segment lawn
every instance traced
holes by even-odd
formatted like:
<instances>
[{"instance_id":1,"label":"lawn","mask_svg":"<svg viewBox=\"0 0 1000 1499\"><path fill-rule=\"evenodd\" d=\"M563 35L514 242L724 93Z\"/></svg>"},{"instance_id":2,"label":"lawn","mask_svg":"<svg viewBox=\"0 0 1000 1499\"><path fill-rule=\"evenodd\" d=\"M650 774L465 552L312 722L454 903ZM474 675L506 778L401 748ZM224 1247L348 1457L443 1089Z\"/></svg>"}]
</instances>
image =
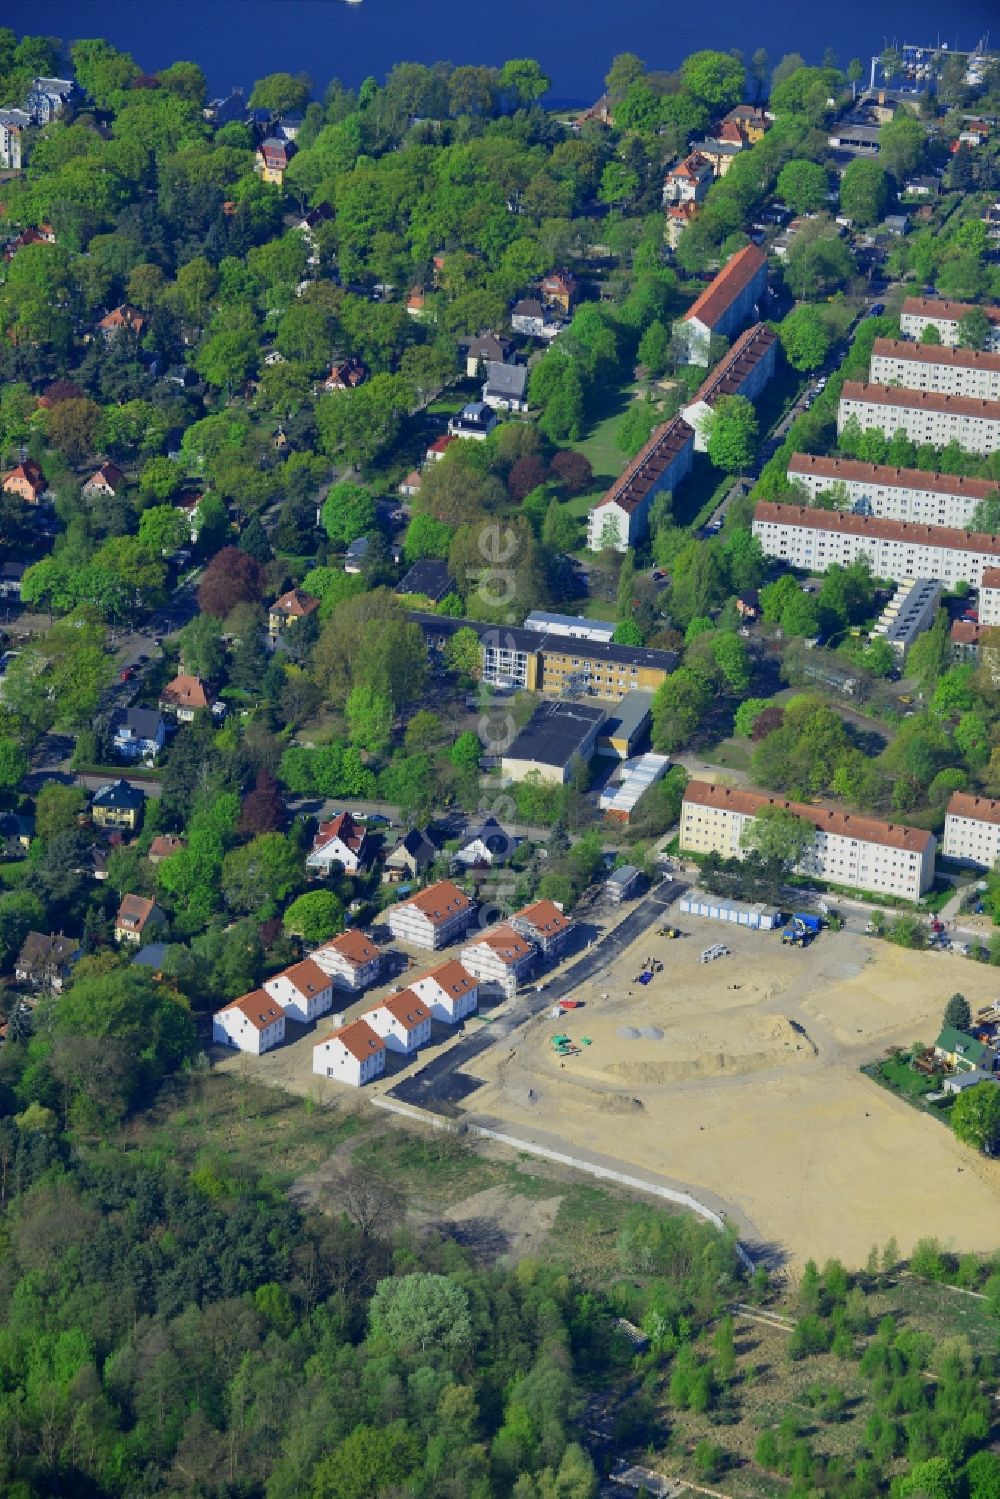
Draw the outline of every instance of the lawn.
<instances>
[{"instance_id":1,"label":"lawn","mask_svg":"<svg viewBox=\"0 0 1000 1499\"><path fill-rule=\"evenodd\" d=\"M600 499L625 466L627 460L625 454L616 446L615 437L621 419L638 390L637 386L631 385L624 388L608 387L602 391L586 436L578 441L566 445L588 457L594 472L593 484L586 493L574 497L566 503L570 513L583 518L596 501Z\"/></svg>"},{"instance_id":2,"label":"lawn","mask_svg":"<svg viewBox=\"0 0 1000 1499\"><path fill-rule=\"evenodd\" d=\"M896 1091L912 1098L918 1098L936 1090L938 1085L935 1080L915 1071L906 1061L890 1059L880 1063L877 1070L883 1081Z\"/></svg>"}]
</instances>

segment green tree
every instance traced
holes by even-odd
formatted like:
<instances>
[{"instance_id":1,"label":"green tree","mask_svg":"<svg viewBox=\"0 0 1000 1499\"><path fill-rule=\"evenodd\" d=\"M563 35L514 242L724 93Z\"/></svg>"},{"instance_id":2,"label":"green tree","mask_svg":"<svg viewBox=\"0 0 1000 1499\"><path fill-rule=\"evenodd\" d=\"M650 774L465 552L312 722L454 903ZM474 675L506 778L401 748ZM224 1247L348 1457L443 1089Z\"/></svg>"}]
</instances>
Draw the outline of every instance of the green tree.
<instances>
[{"instance_id":1,"label":"green tree","mask_svg":"<svg viewBox=\"0 0 1000 1499\"><path fill-rule=\"evenodd\" d=\"M788 207L798 214L804 214L821 210L825 205L828 188L828 180L825 168L816 162L802 159L794 159L783 166L777 178L777 191Z\"/></svg>"},{"instance_id":2,"label":"green tree","mask_svg":"<svg viewBox=\"0 0 1000 1499\"><path fill-rule=\"evenodd\" d=\"M171 556L189 541L189 523L173 505L164 504L153 506L143 512L139 521L139 542L155 556Z\"/></svg>"},{"instance_id":3,"label":"green tree","mask_svg":"<svg viewBox=\"0 0 1000 1499\"><path fill-rule=\"evenodd\" d=\"M742 472L752 463L758 436L758 421L752 404L744 395L722 396L702 422L709 458L716 467L728 473Z\"/></svg>"},{"instance_id":4,"label":"green tree","mask_svg":"<svg viewBox=\"0 0 1000 1499\"><path fill-rule=\"evenodd\" d=\"M476 632L469 627L462 627L446 641L444 656L449 669L470 680L477 680L481 677L483 654L479 638Z\"/></svg>"},{"instance_id":5,"label":"green tree","mask_svg":"<svg viewBox=\"0 0 1000 1499\"><path fill-rule=\"evenodd\" d=\"M628 619L619 623L615 630L613 638L614 643L638 647L643 645L644 641L643 632L634 620Z\"/></svg>"},{"instance_id":6,"label":"green tree","mask_svg":"<svg viewBox=\"0 0 1000 1499\"><path fill-rule=\"evenodd\" d=\"M369 1308L369 1323L372 1339L397 1353L436 1350L458 1353L472 1344L472 1326L468 1297L462 1286L449 1276L422 1272L413 1273L378 1281Z\"/></svg>"},{"instance_id":7,"label":"green tree","mask_svg":"<svg viewBox=\"0 0 1000 1499\"><path fill-rule=\"evenodd\" d=\"M893 177L900 188L920 166L926 147L925 126L905 109L880 128L878 161Z\"/></svg>"},{"instance_id":8,"label":"green tree","mask_svg":"<svg viewBox=\"0 0 1000 1499\"><path fill-rule=\"evenodd\" d=\"M891 195L888 175L878 162L870 159L857 158L848 165L843 174L840 186L840 204L842 212L860 225L865 226L880 222L886 211Z\"/></svg>"},{"instance_id":9,"label":"green tree","mask_svg":"<svg viewBox=\"0 0 1000 1499\"><path fill-rule=\"evenodd\" d=\"M223 860L221 886L226 903L234 910L247 913L263 913L286 899L302 882L304 873L301 854L293 842L283 834L273 832L261 834L243 847L231 850Z\"/></svg>"},{"instance_id":10,"label":"green tree","mask_svg":"<svg viewBox=\"0 0 1000 1499\"><path fill-rule=\"evenodd\" d=\"M948 1001L944 1012L943 1021L943 1026L950 1026L962 1031L968 1032L972 1020L971 1009L968 1001L963 994L956 992Z\"/></svg>"},{"instance_id":11,"label":"green tree","mask_svg":"<svg viewBox=\"0 0 1000 1499\"><path fill-rule=\"evenodd\" d=\"M978 351L982 351L987 348L991 339L994 326L983 309L976 307L962 315L958 321L958 342L961 347Z\"/></svg>"},{"instance_id":12,"label":"green tree","mask_svg":"<svg viewBox=\"0 0 1000 1499\"><path fill-rule=\"evenodd\" d=\"M745 738L751 737L754 726L758 718L771 707L771 699L761 698L747 698L739 705L734 716L734 733Z\"/></svg>"},{"instance_id":13,"label":"green tree","mask_svg":"<svg viewBox=\"0 0 1000 1499\"><path fill-rule=\"evenodd\" d=\"M681 77L684 88L700 103L712 110L727 111L743 99L746 81L746 71L741 61L729 53L704 50L689 55L682 64Z\"/></svg>"},{"instance_id":14,"label":"green tree","mask_svg":"<svg viewBox=\"0 0 1000 1499\"><path fill-rule=\"evenodd\" d=\"M249 102L251 108L268 110L274 115L301 113L308 102L312 87L311 82L305 74L292 75L286 72L276 72L256 81Z\"/></svg>"},{"instance_id":15,"label":"green tree","mask_svg":"<svg viewBox=\"0 0 1000 1499\"><path fill-rule=\"evenodd\" d=\"M0 789L9 790L19 785L28 772L29 762L25 749L14 739L5 735L0 735Z\"/></svg>"},{"instance_id":16,"label":"green tree","mask_svg":"<svg viewBox=\"0 0 1000 1499\"><path fill-rule=\"evenodd\" d=\"M343 904L337 895L327 890L314 890L297 897L284 911L283 924L285 932L302 938L308 947L315 947L343 930L344 922Z\"/></svg>"},{"instance_id":17,"label":"green tree","mask_svg":"<svg viewBox=\"0 0 1000 1499\"><path fill-rule=\"evenodd\" d=\"M382 754L390 743L394 718L392 702L368 685L359 684L351 690L346 703L346 710L351 742L372 754Z\"/></svg>"},{"instance_id":18,"label":"green tree","mask_svg":"<svg viewBox=\"0 0 1000 1499\"><path fill-rule=\"evenodd\" d=\"M952 1107L951 1116L952 1129L958 1139L988 1155L994 1154L1000 1146L1000 1089L993 1082L985 1082L960 1092Z\"/></svg>"},{"instance_id":19,"label":"green tree","mask_svg":"<svg viewBox=\"0 0 1000 1499\"><path fill-rule=\"evenodd\" d=\"M324 527L331 542L342 547L373 530L377 523L377 511L370 491L363 486L346 481L332 485L322 507L322 518Z\"/></svg>"},{"instance_id":20,"label":"green tree","mask_svg":"<svg viewBox=\"0 0 1000 1499\"><path fill-rule=\"evenodd\" d=\"M663 374L669 363L671 343L671 336L666 326L659 319L655 319L646 329L639 341L638 350L639 361L646 369L649 375L655 378Z\"/></svg>"},{"instance_id":21,"label":"green tree","mask_svg":"<svg viewBox=\"0 0 1000 1499\"><path fill-rule=\"evenodd\" d=\"M652 705L653 727L653 742L657 749L669 753L680 748L694 736L708 710L713 698L712 688L706 677L690 668L682 666L665 678L657 690Z\"/></svg>"},{"instance_id":22,"label":"green tree","mask_svg":"<svg viewBox=\"0 0 1000 1499\"><path fill-rule=\"evenodd\" d=\"M258 338L250 331L226 330L212 335L200 348L195 358L195 367L208 383L232 395L245 383L256 367L259 356Z\"/></svg>"},{"instance_id":23,"label":"green tree","mask_svg":"<svg viewBox=\"0 0 1000 1499\"><path fill-rule=\"evenodd\" d=\"M764 858L778 860L788 870L793 869L813 842L815 831L813 824L780 806L766 806L745 827L741 839L741 847L761 854Z\"/></svg>"},{"instance_id":24,"label":"green tree","mask_svg":"<svg viewBox=\"0 0 1000 1499\"><path fill-rule=\"evenodd\" d=\"M830 350L831 342L827 326L820 312L814 306L802 305L790 312L778 327L779 338L787 360L794 369L801 371L815 370L824 364Z\"/></svg>"}]
</instances>

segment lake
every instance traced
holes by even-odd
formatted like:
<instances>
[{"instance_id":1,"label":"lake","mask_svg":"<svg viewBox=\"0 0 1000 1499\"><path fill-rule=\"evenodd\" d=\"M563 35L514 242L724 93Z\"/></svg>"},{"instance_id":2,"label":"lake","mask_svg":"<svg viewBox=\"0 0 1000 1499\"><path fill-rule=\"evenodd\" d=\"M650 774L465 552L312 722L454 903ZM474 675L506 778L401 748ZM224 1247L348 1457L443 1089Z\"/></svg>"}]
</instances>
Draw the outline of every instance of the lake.
<instances>
[{"instance_id":1,"label":"lake","mask_svg":"<svg viewBox=\"0 0 1000 1499\"><path fill-rule=\"evenodd\" d=\"M549 103L592 101L600 92L603 75L616 52L636 51L651 68L673 69L689 52L702 48L753 50L764 45L774 61L794 49L816 63L830 44L844 65L852 55L868 56L890 41L972 47L991 25L1000 32L996 0L952 0L947 6L926 0L893 0L879 8L867 0L842 0L835 6L717 0L706 10L680 0L510 0L484 4L469 0L366 0L354 5L342 0L34 0L20 12L26 30L70 39L100 35L130 52L150 72L183 58L203 67L213 95L277 70L308 73L321 88L334 76L354 86L370 73L380 79L398 61L498 64L510 56L536 57L554 81Z\"/></svg>"}]
</instances>

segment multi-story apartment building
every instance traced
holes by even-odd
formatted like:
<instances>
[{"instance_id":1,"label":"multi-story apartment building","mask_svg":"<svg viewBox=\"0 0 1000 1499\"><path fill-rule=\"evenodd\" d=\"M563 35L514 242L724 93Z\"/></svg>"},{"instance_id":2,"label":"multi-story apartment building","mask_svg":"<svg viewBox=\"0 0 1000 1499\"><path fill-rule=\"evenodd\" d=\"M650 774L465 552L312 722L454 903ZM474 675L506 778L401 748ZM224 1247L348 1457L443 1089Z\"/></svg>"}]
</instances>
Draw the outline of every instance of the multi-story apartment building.
<instances>
[{"instance_id":1,"label":"multi-story apartment building","mask_svg":"<svg viewBox=\"0 0 1000 1499\"><path fill-rule=\"evenodd\" d=\"M981 628L994 628L1000 625L1000 567L991 566L984 569L980 578L978 605L978 623Z\"/></svg>"},{"instance_id":2,"label":"multi-story apartment building","mask_svg":"<svg viewBox=\"0 0 1000 1499\"><path fill-rule=\"evenodd\" d=\"M835 563L845 567L861 556L867 556L874 576L899 582L911 578L937 579L949 587L963 581L978 589L985 569L1000 565L1000 537L809 507L762 502L755 509L753 530L766 554L810 572L822 573Z\"/></svg>"},{"instance_id":3,"label":"multi-story apartment building","mask_svg":"<svg viewBox=\"0 0 1000 1499\"><path fill-rule=\"evenodd\" d=\"M880 338L874 342L870 364L870 378L873 383L900 386L906 389L939 392L990 401L1000 401L1000 353L984 352L958 347L954 348L922 344L900 339Z\"/></svg>"},{"instance_id":4,"label":"multi-story apartment building","mask_svg":"<svg viewBox=\"0 0 1000 1499\"><path fill-rule=\"evenodd\" d=\"M917 901L933 881L936 841L930 832L811 804L795 803L763 793L692 780L686 788L681 813L680 843L682 850L704 854L715 852L725 857L744 857L745 851L742 841L745 829L765 807L778 807L814 824L814 839L795 868L802 874L835 884Z\"/></svg>"},{"instance_id":5,"label":"multi-story apartment building","mask_svg":"<svg viewBox=\"0 0 1000 1499\"><path fill-rule=\"evenodd\" d=\"M811 498L841 485L851 506L861 513L889 519L957 528L968 527L977 504L983 499L1000 494L1000 485L995 481L872 464L856 460L795 453L787 470L788 478L808 491Z\"/></svg>"},{"instance_id":6,"label":"multi-story apartment building","mask_svg":"<svg viewBox=\"0 0 1000 1499\"><path fill-rule=\"evenodd\" d=\"M707 366L710 362L710 349L713 336L730 338L753 316L765 294L767 286L767 255L757 246L751 243L732 256L674 327L687 340L688 362Z\"/></svg>"},{"instance_id":7,"label":"multi-story apartment building","mask_svg":"<svg viewBox=\"0 0 1000 1499\"><path fill-rule=\"evenodd\" d=\"M487 929L461 950L461 962L464 969L478 981L484 992L502 995L507 998L513 997L520 986L533 972L537 954L534 944L511 925L506 924Z\"/></svg>"},{"instance_id":8,"label":"multi-story apartment building","mask_svg":"<svg viewBox=\"0 0 1000 1499\"><path fill-rule=\"evenodd\" d=\"M590 695L617 701L636 688L654 691L670 672L676 669L679 658L675 652L623 645L597 640L576 639L559 632L540 633L536 630L492 625L472 620L413 612L407 616L421 627L431 653L440 652L451 637L461 629L470 628L479 636L482 653L482 681L496 688L519 688L554 695Z\"/></svg>"},{"instance_id":9,"label":"multi-story apartment building","mask_svg":"<svg viewBox=\"0 0 1000 1499\"><path fill-rule=\"evenodd\" d=\"M623 552L643 540L648 529L648 513L656 494L665 491L672 492L690 472L693 460L695 433L682 417L676 416L655 429L649 440L588 515L587 547L595 551L611 548Z\"/></svg>"},{"instance_id":10,"label":"multi-story apartment building","mask_svg":"<svg viewBox=\"0 0 1000 1499\"><path fill-rule=\"evenodd\" d=\"M929 443L941 448L954 441L967 452L988 455L1000 449L1000 402L927 391L907 390L892 386L846 381L843 386L838 411L838 434L853 419L863 432L877 428L890 438L900 429L916 444Z\"/></svg>"},{"instance_id":11,"label":"multi-story apartment building","mask_svg":"<svg viewBox=\"0 0 1000 1499\"><path fill-rule=\"evenodd\" d=\"M978 308L974 305L927 297L909 297L904 300L901 312L900 324L903 335L908 338L919 339L928 325L937 328L944 346L957 347L959 339L959 325L962 318L970 312L982 310L993 325L994 331L989 343L990 351L1000 351L1000 307L986 307Z\"/></svg>"},{"instance_id":12,"label":"multi-story apartment building","mask_svg":"<svg viewBox=\"0 0 1000 1499\"><path fill-rule=\"evenodd\" d=\"M452 881L442 880L389 909L387 922L394 939L414 946L433 950L444 947L464 934L474 914L476 904Z\"/></svg>"},{"instance_id":13,"label":"multi-story apartment building","mask_svg":"<svg viewBox=\"0 0 1000 1499\"><path fill-rule=\"evenodd\" d=\"M955 791L950 799L946 814L941 853L947 858L986 869L993 869L1000 858L1000 800L983 797L968 793Z\"/></svg>"},{"instance_id":14,"label":"multi-story apartment building","mask_svg":"<svg viewBox=\"0 0 1000 1499\"><path fill-rule=\"evenodd\" d=\"M776 333L764 323L757 323L740 336L703 383L690 404L682 409L681 415L695 433L695 451L707 451L705 420L721 397L740 394L753 402L774 374L778 342Z\"/></svg>"},{"instance_id":15,"label":"multi-story apartment building","mask_svg":"<svg viewBox=\"0 0 1000 1499\"><path fill-rule=\"evenodd\" d=\"M376 982L381 969L382 955L378 946L357 929L350 929L312 952L310 956L315 964L330 977L333 987L359 993Z\"/></svg>"},{"instance_id":16,"label":"multi-story apartment building","mask_svg":"<svg viewBox=\"0 0 1000 1499\"><path fill-rule=\"evenodd\" d=\"M0 109L0 167L8 170L19 171L25 165L26 151L25 143L26 133L31 123L31 117L24 111L17 108Z\"/></svg>"}]
</instances>

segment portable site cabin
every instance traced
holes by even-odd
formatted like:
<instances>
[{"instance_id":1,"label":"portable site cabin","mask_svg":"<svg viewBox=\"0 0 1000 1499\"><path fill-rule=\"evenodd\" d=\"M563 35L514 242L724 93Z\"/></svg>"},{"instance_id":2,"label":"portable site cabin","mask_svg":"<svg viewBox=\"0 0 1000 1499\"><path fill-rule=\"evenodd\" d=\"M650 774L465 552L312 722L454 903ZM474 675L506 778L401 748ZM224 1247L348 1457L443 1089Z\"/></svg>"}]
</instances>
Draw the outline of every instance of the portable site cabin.
<instances>
[{"instance_id":1,"label":"portable site cabin","mask_svg":"<svg viewBox=\"0 0 1000 1499\"><path fill-rule=\"evenodd\" d=\"M781 925L781 914L777 909L761 903L747 904L714 896L695 890L690 890L681 897L680 908L682 913L728 922L757 930L771 930Z\"/></svg>"}]
</instances>

